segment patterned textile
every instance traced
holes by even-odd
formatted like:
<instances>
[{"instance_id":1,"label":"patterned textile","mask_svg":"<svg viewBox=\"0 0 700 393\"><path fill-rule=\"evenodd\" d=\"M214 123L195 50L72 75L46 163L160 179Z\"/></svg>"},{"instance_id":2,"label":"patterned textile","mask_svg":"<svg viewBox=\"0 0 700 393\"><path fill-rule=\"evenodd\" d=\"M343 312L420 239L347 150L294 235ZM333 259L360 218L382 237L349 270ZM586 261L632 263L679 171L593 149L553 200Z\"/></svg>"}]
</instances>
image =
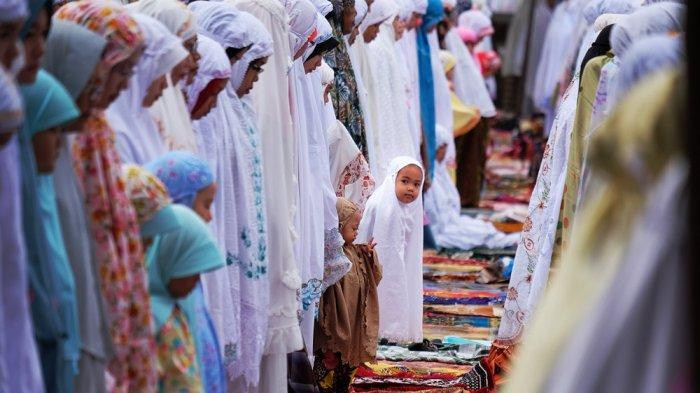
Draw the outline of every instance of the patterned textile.
<instances>
[{"instance_id":1,"label":"patterned textile","mask_svg":"<svg viewBox=\"0 0 700 393\"><path fill-rule=\"evenodd\" d=\"M110 334L115 347L115 356L108 367L116 382L115 391L152 391L156 384L155 360L152 355L155 349L150 308L150 301L146 285L146 276L143 263L144 259L136 212L125 192L125 185L121 175L121 163L114 144L114 133L107 123L102 112L96 112L86 121L83 132L77 136L72 147L76 175L81 184L96 246L96 256L99 263L100 282L110 320Z\"/></svg>"},{"instance_id":2,"label":"patterned textile","mask_svg":"<svg viewBox=\"0 0 700 393\"><path fill-rule=\"evenodd\" d=\"M380 361L376 363L366 363L358 368L352 385L375 384L416 385L430 387L467 387L467 381L463 379L468 373L472 369L472 365L448 365L440 363L428 362L396 362Z\"/></svg>"},{"instance_id":3,"label":"patterned textile","mask_svg":"<svg viewBox=\"0 0 700 393\"><path fill-rule=\"evenodd\" d=\"M334 37L338 40L339 44L336 48L328 52L324 56L324 60L333 70L335 74L334 78L334 82L330 91L330 95L336 114L337 119L346 127L364 157L369 157L366 139L364 122L362 110L360 104L355 76L344 39L340 21L340 17L330 19Z\"/></svg>"},{"instance_id":4,"label":"patterned textile","mask_svg":"<svg viewBox=\"0 0 700 393\"><path fill-rule=\"evenodd\" d=\"M346 186L359 182L360 184L360 197L357 202L363 207L369 198L375 187L375 180L370 172L370 168L368 162L362 154L358 154L356 158L347 165L341 174L339 182L335 191L337 196L341 197L345 196Z\"/></svg>"},{"instance_id":5,"label":"patterned textile","mask_svg":"<svg viewBox=\"0 0 700 393\"><path fill-rule=\"evenodd\" d=\"M200 378L193 339L184 314L176 307L170 317L156 335L157 342L158 370L158 392L174 392L191 393L202 392L202 383Z\"/></svg>"},{"instance_id":6,"label":"patterned textile","mask_svg":"<svg viewBox=\"0 0 700 393\"><path fill-rule=\"evenodd\" d=\"M340 353L327 352L325 353L317 353L315 357L314 366L314 373L319 388L322 393L343 393L348 392L350 385L357 368L342 362Z\"/></svg>"}]
</instances>

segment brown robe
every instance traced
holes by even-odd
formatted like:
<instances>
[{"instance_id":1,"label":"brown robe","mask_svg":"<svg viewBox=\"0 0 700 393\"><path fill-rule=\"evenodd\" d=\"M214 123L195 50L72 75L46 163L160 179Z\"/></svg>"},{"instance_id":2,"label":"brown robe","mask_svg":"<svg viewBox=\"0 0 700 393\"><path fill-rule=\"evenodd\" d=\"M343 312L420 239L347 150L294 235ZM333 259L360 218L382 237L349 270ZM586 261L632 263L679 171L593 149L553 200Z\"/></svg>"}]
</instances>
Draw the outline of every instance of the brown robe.
<instances>
[{"instance_id":1,"label":"brown robe","mask_svg":"<svg viewBox=\"0 0 700 393\"><path fill-rule=\"evenodd\" d=\"M364 251L360 245L344 245L344 252L352 264L350 271L339 281L324 292L319 308L320 312L315 328L314 339L314 352L334 352L340 354L342 362L355 366L367 361L374 361L378 340L379 311L377 287L382 275L382 270L375 253L371 255Z\"/></svg>"}]
</instances>

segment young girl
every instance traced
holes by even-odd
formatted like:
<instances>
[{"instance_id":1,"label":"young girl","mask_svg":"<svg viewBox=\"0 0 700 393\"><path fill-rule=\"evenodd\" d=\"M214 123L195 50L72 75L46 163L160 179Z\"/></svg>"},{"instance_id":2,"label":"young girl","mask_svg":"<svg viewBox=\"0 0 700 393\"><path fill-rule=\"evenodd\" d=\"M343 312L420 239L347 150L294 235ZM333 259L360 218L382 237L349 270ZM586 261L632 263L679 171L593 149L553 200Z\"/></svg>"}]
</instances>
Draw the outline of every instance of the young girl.
<instances>
[{"instance_id":1,"label":"young girl","mask_svg":"<svg viewBox=\"0 0 700 393\"><path fill-rule=\"evenodd\" d=\"M339 229L345 243L343 250L345 254L352 263L351 270L338 282L327 289L321 300L319 317L316 324L314 344L316 354L314 372L322 392L347 392L355 370L360 363L373 360L376 354L378 335L379 311L377 287L382 275L382 270L372 245L354 245L362 214L359 206L344 198L338 198L336 206L339 219Z\"/></svg>"},{"instance_id":2,"label":"young girl","mask_svg":"<svg viewBox=\"0 0 700 393\"><path fill-rule=\"evenodd\" d=\"M37 340L46 391L73 391L80 352L80 343L74 279L61 232L52 173L58 156L59 127L77 118L79 113L68 92L50 74L41 71L33 84L20 86L26 110L26 123L20 134L21 157L23 166L22 177L23 183L24 221L31 291L31 302L35 336Z\"/></svg>"},{"instance_id":3,"label":"young girl","mask_svg":"<svg viewBox=\"0 0 700 393\"><path fill-rule=\"evenodd\" d=\"M198 284L200 274L223 267L224 260L206 224L190 209L180 205L172 204L165 187L156 176L137 166L125 166L123 170L127 193L137 212L141 229L142 241L147 246L146 261L151 299L151 309L155 320L158 368L158 390L162 392L182 391L201 392L203 388L196 356L192 332L179 302L193 291Z\"/></svg>"},{"instance_id":4,"label":"young girl","mask_svg":"<svg viewBox=\"0 0 700 393\"><path fill-rule=\"evenodd\" d=\"M208 222L212 221L211 206L216 194L217 187L212 170L206 162L193 154L185 152L170 152L158 158L147 165L147 169L157 176L166 186L169 194L175 202L190 207L203 221ZM189 296L178 302L185 312L192 331L203 383L204 391L208 393L226 392L226 376L219 347L219 341L210 315L205 302L202 285L198 284Z\"/></svg>"},{"instance_id":5,"label":"young girl","mask_svg":"<svg viewBox=\"0 0 700 393\"><path fill-rule=\"evenodd\" d=\"M362 242L371 243L376 240L376 253L382 264L384 278L378 288L379 300L379 337L402 343L417 342L422 341L422 278L423 212L421 195L424 177L423 168L419 162L409 157L402 156L393 159L390 164L384 181L368 200L365 212L360 224L358 239Z\"/></svg>"}]
</instances>

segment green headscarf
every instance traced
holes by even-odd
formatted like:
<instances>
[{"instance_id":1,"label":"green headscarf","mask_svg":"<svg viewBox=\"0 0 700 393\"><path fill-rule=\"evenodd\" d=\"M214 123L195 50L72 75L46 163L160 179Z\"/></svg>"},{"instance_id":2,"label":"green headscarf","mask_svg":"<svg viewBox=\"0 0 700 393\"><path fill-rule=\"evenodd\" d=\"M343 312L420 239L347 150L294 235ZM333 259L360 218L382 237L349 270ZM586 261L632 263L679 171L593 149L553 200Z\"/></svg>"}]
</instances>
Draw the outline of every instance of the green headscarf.
<instances>
[{"instance_id":1,"label":"green headscarf","mask_svg":"<svg viewBox=\"0 0 700 393\"><path fill-rule=\"evenodd\" d=\"M48 73L41 69L34 84L19 86L25 104L26 122L20 134L24 206L23 215L31 289L33 294L31 303L35 334L40 339L40 343L55 343L57 350L55 355L41 352L44 381L54 381L53 386L46 386L47 390L72 391L74 377L77 372L80 346L74 280L65 249L58 216L52 174L39 174L36 169L32 140L33 136L50 128L58 126L78 117L79 113L66 89Z\"/></svg>"},{"instance_id":2,"label":"green headscarf","mask_svg":"<svg viewBox=\"0 0 700 393\"><path fill-rule=\"evenodd\" d=\"M173 204L172 208L180 223L180 229L157 236L148 251L146 260L149 280L149 291L151 295L151 306L156 324L156 332L166 322L178 300L172 297L167 289L169 281L176 278L181 278L203 273L217 269L225 265L225 259L219 250L207 224L192 210L182 205Z\"/></svg>"}]
</instances>

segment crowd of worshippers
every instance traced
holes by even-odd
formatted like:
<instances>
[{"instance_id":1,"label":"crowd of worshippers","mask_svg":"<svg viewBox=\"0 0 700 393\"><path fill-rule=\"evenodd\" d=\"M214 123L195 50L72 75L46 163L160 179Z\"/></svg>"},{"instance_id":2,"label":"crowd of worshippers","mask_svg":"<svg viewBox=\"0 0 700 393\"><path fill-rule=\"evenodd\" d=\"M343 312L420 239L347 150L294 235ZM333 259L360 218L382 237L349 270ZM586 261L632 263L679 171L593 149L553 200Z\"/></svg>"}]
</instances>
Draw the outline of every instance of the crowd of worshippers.
<instances>
[{"instance_id":1,"label":"crowd of worshippers","mask_svg":"<svg viewBox=\"0 0 700 393\"><path fill-rule=\"evenodd\" d=\"M487 83L499 65L488 38L494 32L487 14L442 0L241 0L213 1L141 0L127 4L106 0L52 1L0 0L0 237L2 290L0 296L0 392L285 392L290 381L288 354L301 350L321 392L347 391L357 365L374 359L379 338L405 343L422 341L422 259L424 222L429 222L441 247L508 246L517 242L488 223L460 216L460 207L478 204L484 168L488 120L496 115Z\"/></svg>"}]
</instances>

